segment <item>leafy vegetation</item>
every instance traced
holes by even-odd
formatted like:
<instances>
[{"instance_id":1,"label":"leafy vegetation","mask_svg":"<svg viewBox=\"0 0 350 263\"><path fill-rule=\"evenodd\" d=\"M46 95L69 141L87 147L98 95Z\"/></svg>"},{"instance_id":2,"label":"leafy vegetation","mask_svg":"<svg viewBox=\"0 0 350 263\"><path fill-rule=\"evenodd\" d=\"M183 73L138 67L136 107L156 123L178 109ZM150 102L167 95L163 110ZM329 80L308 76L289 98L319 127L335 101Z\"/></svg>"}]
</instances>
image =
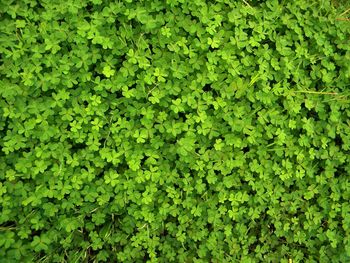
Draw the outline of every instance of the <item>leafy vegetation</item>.
<instances>
[{"instance_id":1,"label":"leafy vegetation","mask_svg":"<svg viewBox=\"0 0 350 263\"><path fill-rule=\"evenodd\" d=\"M75 0L57 1L41 0L0 0L0 262L296 262L350 262L350 120L349 94L350 76L350 23L345 12L328 0L265 1L197 0L147 0L141 1Z\"/></svg>"}]
</instances>

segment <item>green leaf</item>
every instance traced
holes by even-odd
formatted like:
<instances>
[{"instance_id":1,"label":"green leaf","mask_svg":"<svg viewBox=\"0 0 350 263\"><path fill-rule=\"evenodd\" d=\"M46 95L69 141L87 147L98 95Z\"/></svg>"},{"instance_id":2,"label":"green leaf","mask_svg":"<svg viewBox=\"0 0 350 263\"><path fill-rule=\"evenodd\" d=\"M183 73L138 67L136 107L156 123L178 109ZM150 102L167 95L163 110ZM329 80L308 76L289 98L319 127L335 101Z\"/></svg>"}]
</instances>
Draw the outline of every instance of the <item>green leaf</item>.
<instances>
[{"instance_id":1,"label":"green leaf","mask_svg":"<svg viewBox=\"0 0 350 263\"><path fill-rule=\"evenodd\" d=\"M109 78L115 74L115 70L113 69L108 65L107 65L103 67L103 69L102 73L108 78Z\"/></svg>"}]
</instances>

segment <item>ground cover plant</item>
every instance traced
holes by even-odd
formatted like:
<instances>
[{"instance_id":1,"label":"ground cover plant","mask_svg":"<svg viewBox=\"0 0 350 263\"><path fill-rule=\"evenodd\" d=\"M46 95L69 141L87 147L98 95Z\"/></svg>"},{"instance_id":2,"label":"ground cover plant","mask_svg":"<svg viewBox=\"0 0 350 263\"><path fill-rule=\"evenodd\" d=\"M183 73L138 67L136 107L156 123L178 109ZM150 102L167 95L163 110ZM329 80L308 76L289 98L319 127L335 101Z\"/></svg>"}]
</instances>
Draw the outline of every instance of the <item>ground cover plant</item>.
<instances>
[{"instance_id":1,"label":"ground cover plant","mask_svg":"<svg viewBox=\"0 0 350 263\"><path fill-rule=\"evenodd\" d=\"M346 7L347 1L309 0L282 1L180 0L109 1L105 0L0 0L0 262L305 262L350 262L350 157L350 113L349 100L350 76L350 24Z\"/></svg>"}]
</instances>

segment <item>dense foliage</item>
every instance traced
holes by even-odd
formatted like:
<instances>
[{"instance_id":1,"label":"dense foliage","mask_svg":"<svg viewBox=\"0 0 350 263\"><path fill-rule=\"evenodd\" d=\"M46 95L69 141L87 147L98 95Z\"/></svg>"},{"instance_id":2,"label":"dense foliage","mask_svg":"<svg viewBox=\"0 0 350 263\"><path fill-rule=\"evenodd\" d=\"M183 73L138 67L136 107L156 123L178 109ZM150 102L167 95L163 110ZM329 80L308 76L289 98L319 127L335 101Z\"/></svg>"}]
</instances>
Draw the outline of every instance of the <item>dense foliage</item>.
<instances>
[{"instance_id":1,"label":"dense foliage","mask_svg":"<svg viewBox=\"0 0 350 263\"><path fill-rule=\"evenodd\" d=\"M339 18L341 11L328 0L263 1L203 0L146 0L142 1L74 0L0 0L0 262L278 262L350 262L350 120L349 92L350 78L350 22Z\"/></svg>"}]
</instances>

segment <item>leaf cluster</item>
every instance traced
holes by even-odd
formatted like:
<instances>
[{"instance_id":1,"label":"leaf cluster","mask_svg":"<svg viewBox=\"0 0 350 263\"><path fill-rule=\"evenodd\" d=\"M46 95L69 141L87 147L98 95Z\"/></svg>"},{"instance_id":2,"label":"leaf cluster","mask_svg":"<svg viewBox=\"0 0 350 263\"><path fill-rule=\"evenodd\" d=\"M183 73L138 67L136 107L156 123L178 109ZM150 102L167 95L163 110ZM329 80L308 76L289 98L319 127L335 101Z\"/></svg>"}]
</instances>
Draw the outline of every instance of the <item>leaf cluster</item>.
<instances>
[{"instance_id":1,"label":"leaf cluster","mask_svg":"<svg viewBox=\"0 0 350 263\"><path fill-rule=\"evenodd\" d=\"M2 0L0 7L0 261L7 262L292 262L350 262L350 152L350 109L349 105L350 67L349 22L336 20L338 13L329 0L292 1L170 0L119 1L99 0L60 1Z\"/></svg>"}]
</instances>

